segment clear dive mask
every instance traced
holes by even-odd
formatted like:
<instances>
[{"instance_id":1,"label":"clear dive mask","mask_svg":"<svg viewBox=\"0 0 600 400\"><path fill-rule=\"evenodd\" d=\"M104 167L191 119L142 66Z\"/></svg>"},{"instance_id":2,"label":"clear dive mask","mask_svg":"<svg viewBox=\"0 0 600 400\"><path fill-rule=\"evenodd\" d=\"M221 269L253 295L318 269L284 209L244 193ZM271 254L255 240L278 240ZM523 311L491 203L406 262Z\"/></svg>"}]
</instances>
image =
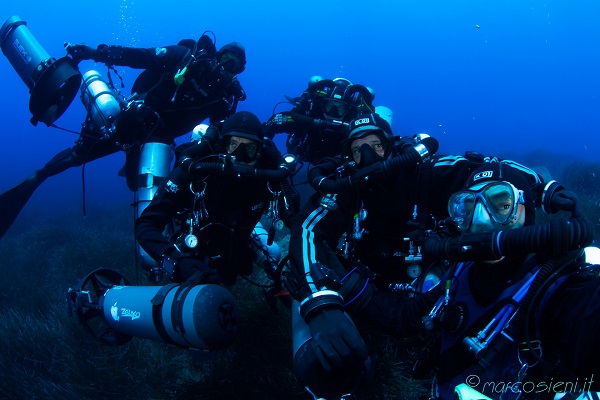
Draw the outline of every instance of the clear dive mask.
<instances>
[{"instance_id":1,"label":"clear dive mask","mask_svg":"<svg viewBox=\"0 0 600 400\"><path fill-rule=\"evenodd\" d=\"M236 157L236 161L244 163L250 163L254 161L258 158L259 154L259 146L257 142L253 140L241 143L239 139L231 137L226 145L227 152L232 155Z\"/></svg>"},{"instance_id":2,"label":"clear dive mask","mask_svg":"<svg viewBox=\"0 0 600 400\"><path fill-rule=\"evenodd\" d=\"M328 117L336 119L340 119L346 116L349 107L347 103L343 100L331 99L323 99L324 115Z\"/></svg>"},{"instance_id":3,"label":"clear dive mask","mask_svg":"<svg viewBox=\"0 0 600 400\"><path fill-rule=\"evenodd\" d=\"M458 228L462 231L467 231L472 224L474 215L479 214L476 209L480 203L485 209L493 226L500 228L505 227L517 219L518 204L525 204L523 191L516 188L515 186L508 182L501 181L490 183L476 190L464 190L454 193L450 198L448 204L448 210L450 217L452 217Z\"/></svg>"},{"instance_id":4,"label":"clear dive mask","mask_svg":"<svg viewBox=\"0 0 600 400\"><path fill-rule=\"evenodd\" d=\"M225 52L219 59L219 61L225 71L231 74L239 74L244 71L244 67L239 57L229 52Z\"/></svg>"}]
</instances>

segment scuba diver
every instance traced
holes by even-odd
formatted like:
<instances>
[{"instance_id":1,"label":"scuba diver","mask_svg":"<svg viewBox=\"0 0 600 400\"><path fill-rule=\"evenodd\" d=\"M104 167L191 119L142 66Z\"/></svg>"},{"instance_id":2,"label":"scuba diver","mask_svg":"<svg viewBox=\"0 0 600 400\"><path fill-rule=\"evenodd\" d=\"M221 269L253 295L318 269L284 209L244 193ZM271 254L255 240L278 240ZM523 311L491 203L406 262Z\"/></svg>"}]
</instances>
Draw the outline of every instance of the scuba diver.
<instances>
[{"instance_id":1,"label":"scuba diver","mask_svg":"<svg viewBox=\"0 0 600 400\"><path fill-rule=\"evenodd\" d=\"M245 100L246 95L236 76L244 71L246 63L245 49L239 42L233 42L225 45L217 51L214 36L210 38L207 30L198 40L188 39L181 40L177 45L153 48L135 48L101 44L95 48L82 44L64 44L68 55L59 60L75 68L81 60L92 60L106 64L109 68L109 86L96 71L90 71L83 75L81 98L88 112L75 145L58 153L48 162L20 184L0 195L0 206L3 216L0 226L0 238L5 234L37 187L48 178L71 168L120 151L126 154L125 166L118 174L126 177L128 187L133 191L149 185L154 191L166 173L150 176L143 171L151 166L139 164L158 159L163 160L167 171L172 157L172 145L175 138L190 132L205 119L215 122L222 120L235 112L239 101ZM110 72L116 65L144 69L133 84L131 96L125 98L113 87ZM3 26L2 37L17 36L25 24L14 17ZM149 143L160 144L160 150L152 156L141 157L142 151L150 149ZM46 117L56 107L49 107L45 115L31 120L42 120L50 127L55 119ZM40 91L49 85L38 84ZM39 47L31 43L25 43L33 48ZM41 65L48 64L47 60L42 60ZM31 37L22 35L32 43ZM58 98L62 89L57 89Z\"/></svg>"},{"instance_id":2,"label":"scuba diver","mask_svg":"<svg viewBox=\"0 0 600 400\"><path fill-rule=\"evenodd\" d=\"M135 230L137 243L155 260L149 272L157 283L167 277L171 282L164 285L139 286L130 284L125 277L115 270L101 268L91 272L66 292L68 310L76 316L86 331L101 343L115 346L125 344L134 337L155 340L189 350L192 356L205 359L208 352L228 347L237 337L240 326L239 309L236 299L227 287L234 284L239 276L262 288L268 303L275 312L278 299L288 308L292 298L283 288L281 277L285 259L276 265L257 254L257 226L260 220L272 222L269 232L258 233L268 235L261 250L266 254L276 231L292 225L297 206L297 195L290 183L288 167L274 143L264 136L262 124L257 116L245 110L233 114L224 121L209 125L194 143L178 146L179 154L175 166L158 187L155 195L136 221ZM250 276L256 263L263 269L271 283L253 282Z\"/></svg>"},{"instance_id":3,"label":"scuba diver","mask_svg":"<svg viewBox=\"0 0 600 400\"><path fill-rule=\"evenodd\" d=\"M402 335L411 334L414 327L441 330L441 343L437 359L436 392L439 399L554 399L557 392L565 392L574 399L585 392L600 390L600 386L594 378L600 373L598 336L600 328L597 322L600 317L600 266L590 260L583 248L594 241L594 225L580 213L582 206L576 194L563 188L555 193L554 211L570 212L570 218L554 218L545 223L536 224L535 195L520 171L501 161L484 165L473 172L462 189L453 194L448 201L449 224L445 231L432 233L423 243L423 256L431 260L447 260L452 263L443 279L445 291L440 290L435 304L421 317L407 312L407 302L389 301L386 306L392 310L388 322L391 332Z\"/></svg>"},{"instance_id":4,"label":"scuba diver","mask_svg":"<svg viewBox=\"0 0 600 400\"><path fill-rule=\"evenodd\" d=\"M402 177L392 176L382 185L372 190L363 185L364 179L358 176L361 170L368 169L379 161L399 157L396 140L388 123L377 114L367 114L349 122L350 128L342 144L343 152L335 161L334 175L344 175L331 183L339 186L340 194L324 195L318 191L310 198L297 217L298 223L292 226L289 251L292 268L286 279L286 286L296 301L292 304L292 322L294 355L293 366L297 379L315 395L324 398L340 398L344 395L353 393L369 380L373 372L373 364L359 332L350 317L356 311L362 310L374 291L373 277L366 266L383 275L385 282L397 282L403 270L396 260L401 257L388 254L386 264L372 265L371 261L374 256L385 257L378 251L377 238L400 235L396 231L410 219L412 210L405 206L406 190ZM437 140L429 138L405 151L415 158L410 162L417 165L437 150ZM325 176L318 179L324 187L329 185Z\"/></svg>"},{"instance_id":5,"label":"scuba diver","mask_svg":"<svg viewBox=\"0 0 600 400\"><path fill-rule=\"evenodd\" d=\"M294 369L299 380L318 396L334 398L356 391L374 371L366 346L352 320L358 318L383 328L395 326L396 312L392 306L397 302L407 303L406 313L412 317L412 327L421 325L420 317L429 312L441 294L439 282L447 267L442 263L428 263L420 248L426 232L439 228L438 221L444 221L448 216L447 203L440 201L461 188L469 175L479 167L499 160L470 152L463 156L435 155L438 145L435 139L422 134L415 138L396 138L385 120L375 114L362 116L350 122L349 134L343 145L343 154L314 167L310 174L310 182L317 191L299 213L291 232L289 253L292 267L286 278L286 285L296 301L293 305ZM562 201L559 195L561 187L554 180L545 184L533 170L507 159L505 164L517 170L535 194L535 205L555 213ZM426 294L415 297L415 292Z\"/></svg>"},{"instance_id":6,"label":"scuba diver","mask_svg":"<svg viewBox=\"0 0 600 400\"><path fill-rule=\"evenodd\" d=\"M376 112L372 103L374 98L374 93L372 89L359 84L352 84L349 80L342 78L324 79L320 76L312 76L309 81L307 89L299 97L286 99L294 107L289 111L275 113L263 124L268 135L271 139L276 134L287 133L286 148L287 154L294 157L296 163L308 162L313 165L318 164L323 158L336 156L339 152L339 148L346 135L348 123L359 115ZM391 115L391 110L382 107L377 111L382 115L385 111Z\"/></svg>"},{"instance_id":7,"label":"scuba diver","mask_svg":"<svg viewBox=\"0 0 600 400\"><path fill-rule=\"evenodd\" d=\"M249 275L252 271L254 258L251 246L251 234L263 215L267 214L271 220L270 235L290 224L298 203L297 195L289 182L289 171L281 154L269 139L265 139L262 125L253 113L242 111L234 114L225 120L221 129L215 125L210 126L200 142L182 150L178 164L160 186L151 202L136 221L136 238L139 244L158 264L158 272L168 275L174 282L185 282L198 272L196 280L201 283L223 283L229 285L234 283L238 275ZM163 232L173 219L183 219L180 228L169 239Z\"/></svg>"},{"instance_id":8,"label":"scuba diver","mask_svg":"<svg viewBox=\"0 0 600 400\"><path fill-rule=\"evenodd\" d=\"M260 265L272 283L264 293L270 306L277 298L289 307L290 295L283 291L281 276L282 264L260 263L255 254L253 232L263 216L272 223L269 232L271 242L273 233L291 224L296 211L297 196L289 181L289 171L280 152L265 135L260 119L250 112L241 111L233 114L224 121L209 126L199 141L183 148L174 168L161 183L150 203L136 220L135 233L137 242L155 261L156 266L148 272L157 276L156 283L168 278L171 282L163 286L133 286L117 271L99 268L80 280L67 294L67 304L86 330L100 342L111 345L121 345L135 336L163 342L187 349L197 354L226 347L235 339L239 326L239 308L233 295L226 287L234 284L240 275L253 283L248 276L253 272L254 264ZM174 230L170 228L174 220L178 222Z\"/></svg>"}]
</instances>

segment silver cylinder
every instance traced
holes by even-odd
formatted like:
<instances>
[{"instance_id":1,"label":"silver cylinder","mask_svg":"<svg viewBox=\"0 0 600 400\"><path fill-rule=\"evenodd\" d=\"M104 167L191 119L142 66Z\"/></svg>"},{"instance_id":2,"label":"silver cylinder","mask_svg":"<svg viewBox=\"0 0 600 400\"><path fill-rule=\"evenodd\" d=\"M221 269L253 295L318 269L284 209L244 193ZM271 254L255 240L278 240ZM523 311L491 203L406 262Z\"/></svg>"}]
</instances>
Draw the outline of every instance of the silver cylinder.
<instances>
[{"instance_id":1,"label":"silver cylinder","mask_svg":"<svg viewBox=\"0 0 600 400\"><path fill-rule=\"evenodd\" d=\"M161 287L157 286L115 286L106 291L100 302L106 323L116 331L128 335L177 345L183 347L204 350L214 350L223 348L231 344L236 336L239 324L239 309L235 298L224 287L216 285L200 285L188 287L181 290L179 285ZM162 301L158 301L154 298L162 290Z\"/></svg>"},{"instance_id":2,"label":"silver cylinder","mask_svg":"<svg viewBox=\"0 0 600 400\"><path fill-rule=\"evenodd\" d=\"M103 79L100 73L94 70L90 70L84 74L80 92L81 94L81 100L88 113L88 115L99 132L103 135L111 136L115 131L115 123L121 112L121 104L117 99L113 91L106 83Z\"/></svg>"},{"instance_id":3,"label":"silver cylinder","mask_svg":"<svg viewBox=\"0 0 600 400\"><path fill-rule=\"evenodd\" d=\"M170 173L171 165L174 155L173 151L170 145L152 142L144 144L141 150L139 162L138 174L137 217L139 217L143 211L151 201L158 187L164 178Z\"/></svg>"},{"instance_id":4,"label":"silver cylinder","mask_svg":"<svg viewBox=\"0 0 600 400\"><path fill-rule=\"evenodd\" d=\"M172 161L174 157L174 153L170 145L161 143L151 142L143 145L140 154L138 172L138 179L136 210L136 218L138 218L151 201L158 187L164 178L170 173ZM158 267L158 263L142 248L138 245L138 250L140 255L147 267Z\"/></svg>"}]
</instances>

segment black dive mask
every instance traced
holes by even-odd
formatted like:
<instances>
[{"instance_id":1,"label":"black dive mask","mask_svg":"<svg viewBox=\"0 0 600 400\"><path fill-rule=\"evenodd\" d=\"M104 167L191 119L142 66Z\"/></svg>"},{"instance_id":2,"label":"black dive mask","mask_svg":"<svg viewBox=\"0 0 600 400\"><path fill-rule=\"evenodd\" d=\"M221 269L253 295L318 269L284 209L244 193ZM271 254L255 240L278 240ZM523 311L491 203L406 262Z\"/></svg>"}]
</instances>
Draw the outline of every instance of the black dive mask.
<instances>
[{"instance_id":1,"label":"black dive mask","mask_svg":"<svg viewBox=\"0 0 600 400\"><path fill-rule=\"evenodd\" d=\"M362 168L368 166L380 161L384 161L386 157L378 155L374 149L367 143L363 143L360 148L361 160L357 167Z\"/></svg>"},{"instance_id":2,"label":"black dive mask","mask_svg":"<svg viewBox=\"0 0 600 400\"><path fill-rule=\"evenodd\" d=\"M242 143L237 146L237 148L230 154L235 157L236 161L246 163L250 163L257 160L259 156L258 146L253 143Z\"/></svg>"}]
</instances>

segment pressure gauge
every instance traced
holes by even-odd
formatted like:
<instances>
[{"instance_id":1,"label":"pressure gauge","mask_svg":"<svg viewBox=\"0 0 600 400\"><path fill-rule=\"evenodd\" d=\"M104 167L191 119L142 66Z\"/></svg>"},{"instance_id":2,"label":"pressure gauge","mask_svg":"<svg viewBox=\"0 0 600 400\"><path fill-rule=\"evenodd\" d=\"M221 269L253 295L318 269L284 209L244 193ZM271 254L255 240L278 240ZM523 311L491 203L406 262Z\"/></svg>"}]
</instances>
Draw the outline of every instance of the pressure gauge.
<instances>
[{"instance_id":1,"label":"pressure gauge","mask_svg":"<svg viewBox=\"0 0 600 400\"><path fill-rule=\"evenodd\" d=\"M416 278L420 276L422 271L421 266L418 264L411 264L407 266L407 275L411 278Z\"/></svg>"},{"instance_id":2,"label":"pressure gauge","mask_svg":"<svg viewBox=\"0 0 600 400\"><path fill-rule=\"evenodd\" d=\"M191 249L195 248L198 244L198 240L196 236L192 234L187 234L184 240L186 246Z\"/></svg>"}]
</instances>

